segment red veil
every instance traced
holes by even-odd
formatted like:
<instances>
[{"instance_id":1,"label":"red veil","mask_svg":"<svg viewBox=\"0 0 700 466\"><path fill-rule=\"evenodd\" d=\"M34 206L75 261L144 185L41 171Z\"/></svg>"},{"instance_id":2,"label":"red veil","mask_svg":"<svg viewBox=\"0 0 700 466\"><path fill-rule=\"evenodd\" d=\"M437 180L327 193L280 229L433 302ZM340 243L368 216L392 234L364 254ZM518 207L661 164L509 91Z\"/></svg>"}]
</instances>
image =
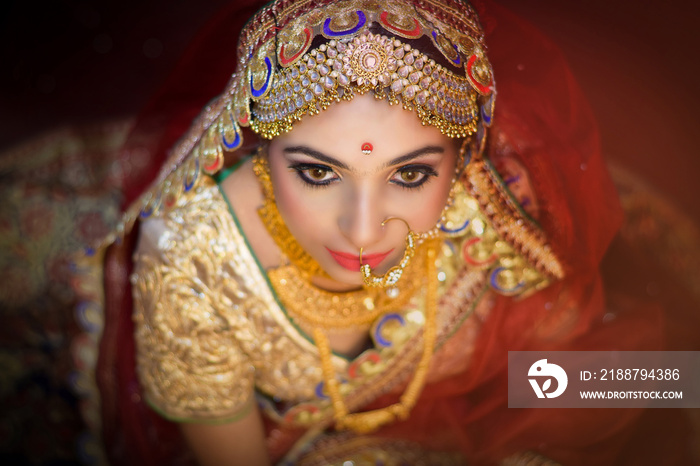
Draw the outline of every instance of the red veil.
<instances>
[{"instance_id":1,"label":"red veil","mask_svg":"<svg viewBox=\"0 0 700 466\"><path fill-rule=\"evenodd\" d=\"M538 220L553 248L566 264L566 279L521 301L506 297L499 298L480 331L469 371L429 388L412 413L410 424L422 426L417 431L407 423L387 429L386 435L428 440L417 432L429 432L435 447L455 445L476 464L489 464L519 451L536 451L563 464L687 464L691 459L683 420L679 414L657 409L652 418L635 409L507 409L507 351L586 350L665 350L661 307L636 301L632 296L617 300L617 291L603 285L600 264L624 218L617 193L602 159L597 128L591 112L560 51L534 27L498 5L490 4L479 9L497 82L498 95L489 151L492 158L505 150L528 168L540 205ZM505 139L505 148L494 141ZM653 452L644 445L655 445Z\"/></svg>"},{"instance_id":2,"label":"red veil","mask_svg":"<svg viewBox=\"0 0 700 466\"><path fill-rule=\"evenodd\" d=\"M679 434L663 433L671 442L654 457L638 446L660 432L648 428L641 410L531 410L507 408L507 352L515 350L662 350L661 313L657 307L635 303L612 308L605 295L598 267L622 220L622 211L600 153L597 129L593 117L559 50L532 26L495 4L479 7L487 37L488 53L497 82L496 114L489 150L495 155L504 150L518 158L530 173L540 206L538 219L558 257L565 263L567 278L526 299L498 298L480 331L469 371L449 379L426 387L409 420L383 429L378 435L412 439L436 448L458 449L476 464L489 464L516 452L532 450L566 464L668 464L686 460L681 420L673 419ZM177 428L154 413L142 402L135 372L130 290L127 279L135 232L109 250L106 267L106 318L98 368L98 382L102 396L103 433L108 455L114 464L175 464L188 461ZM215 16L188 50L167 83L143 110L121 156L139 161L127 180L124 205L129 205L149 185L173 145L208 101L223 90L235 66L237 36L246 19L256 11L261 2L238 0ZM392 402L386 396L375 403L378 407ZM245 141L257 140L251 132Z\"/></svg>"}]
</instances>

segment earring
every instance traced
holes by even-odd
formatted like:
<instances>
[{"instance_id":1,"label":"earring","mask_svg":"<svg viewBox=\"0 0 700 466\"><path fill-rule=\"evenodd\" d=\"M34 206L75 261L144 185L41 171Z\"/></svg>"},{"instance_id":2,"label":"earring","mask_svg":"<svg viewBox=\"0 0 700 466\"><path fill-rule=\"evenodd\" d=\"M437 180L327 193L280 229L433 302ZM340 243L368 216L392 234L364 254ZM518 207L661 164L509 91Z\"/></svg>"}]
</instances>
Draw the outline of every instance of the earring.
<instances>
[{"instance_id":1,"label":"earring","mask_svg":"<svg viewBox=\"0 0 700 466\"><path fill-rule=\"evenodd\" d=\"M427 240L437 238L443 234L452 232L446 226L451 209L459 192L463 189L460 183L465 167L469 162L469 156L468 151L470 142L469 139L464 139L461 144L455 165L455 169L447 199L442 211L440 218L435 226L431 229L421 233L418 237L418 243L421 244Z\"/></svg>"},{"instance_id":2,"label":"earring","mask_svg":"<svg viewBox=\"0 0 700 466\"><path fill-rule=\"evenodd\" d=\"M421 235L421 241L439 236L441 234L454 234L460 232L461 228L455 230L452 226L448 226L450 214L456 198L459 192L463 190L463 186L460 181L467 165L471 162L470 139L464 139L461 144L458 156L456 161L454 177L451 182L451 186L446 203L441 214L441 217L436 226L432 229L426 232Z\"/></svg>"},{"instance_id":3,"label":"earring","mask_svg":"<svg viewBox=\"0 0 700 466\"><path fill-rule=\"evenodd\" d=\"M456 178L459 178L466 168L466 166L470 163L472 156L472 148L471 146L472 142L469 138L465 138L460 145L460 149L458 155L456 167Z\"/></svg>"},{"instance_id":4,"label":"earring","mask_svg":"<svg viewBox=\"0 0 700 466\"><path fill-rule=\"evenodd\" d=\"M399 220L403 222L409 230L406 239L406 246L404 255L399 264L391 268L383 275L379 277L373 275L369 264L362 264L362 258L363 248L360 248L360 257L361 271L364 283L366 287L380 287L393 289L403 274L405 268L409 263L411 259L415 254L416 242L419 237L419 235L413 231L405 220L397 217L390 217L382 222L382 226L392 220Z\"/></svg>"}]
</instances>

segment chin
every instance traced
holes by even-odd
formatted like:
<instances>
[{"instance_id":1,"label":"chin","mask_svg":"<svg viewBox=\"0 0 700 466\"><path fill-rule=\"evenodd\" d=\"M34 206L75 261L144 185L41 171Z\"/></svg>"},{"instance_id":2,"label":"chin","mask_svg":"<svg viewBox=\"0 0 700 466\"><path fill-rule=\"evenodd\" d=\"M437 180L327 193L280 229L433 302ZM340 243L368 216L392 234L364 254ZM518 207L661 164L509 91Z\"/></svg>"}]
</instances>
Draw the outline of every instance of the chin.
<instances>
[{"instance_id":1,"label":"chin","mask_svg":"<svg viewBox=\"0 0 700 466\"><path fill-rule=\"evenodd\" d=\"M346 285L358 287L363 287L364 283L360 273L356 273L349 278L347 277L331 277L335 280Z\"/></svg>"},{"instance_id":2,"label":"chin","mask_svg":"<svg viewBox=\"0 0 700 466\"><path fill-rule=\"evenodd\" d=\"M357 286L361 286L363 283L362 275L359 271L357 272L348 270L336 264L331 264L328 269L324 268L324 270L328 275L331 279L337 282L349 285Z\"/></svg>"}]
</instances>

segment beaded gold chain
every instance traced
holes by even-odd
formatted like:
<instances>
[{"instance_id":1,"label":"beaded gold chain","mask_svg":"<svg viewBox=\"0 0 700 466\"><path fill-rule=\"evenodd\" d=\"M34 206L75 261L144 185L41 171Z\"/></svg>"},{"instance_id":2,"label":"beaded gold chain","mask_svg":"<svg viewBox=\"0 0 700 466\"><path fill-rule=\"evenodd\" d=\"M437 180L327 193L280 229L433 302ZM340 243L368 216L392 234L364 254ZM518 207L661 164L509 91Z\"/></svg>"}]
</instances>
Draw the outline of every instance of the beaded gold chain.
<instances>
[{"instance_id":1,"label":"beaded gold chain","mask_svg":"<svg viewBox=\"0 0 700 466\"><path fill-rule=\"evenodd\" d=\"M428 278L426 294L426 318L423 335L423 351L413 378L409 383L399 402L386 407L366 412L354 413L349 412L340 392L340 386L335 374L331 358L331 351L328 339L320 327L314 328L313 336L319 351L324 379L333 408L337 429L349 429L361 434L371 433L382 426L397 420L405 420L415 405L425 383L435 344L437 328L437 299L438 289L436 263L436 248L431 244L427 249L427 274Z\"/></svg>"}]
</instances>

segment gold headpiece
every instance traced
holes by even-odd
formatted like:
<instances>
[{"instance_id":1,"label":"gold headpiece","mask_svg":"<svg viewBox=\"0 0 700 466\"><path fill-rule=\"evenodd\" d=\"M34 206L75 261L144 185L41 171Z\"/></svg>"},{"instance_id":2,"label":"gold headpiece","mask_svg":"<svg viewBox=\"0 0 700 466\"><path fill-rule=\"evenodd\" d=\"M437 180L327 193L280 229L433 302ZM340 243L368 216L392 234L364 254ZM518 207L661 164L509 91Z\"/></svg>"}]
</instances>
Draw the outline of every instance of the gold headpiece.
<instances>
[{"instance_id":1,"label":"gold headpiece","mask_svg":"<svg viewBox=\"0 0 700 466\"><path fill-rule=\"evenodd\" d=\"M249 57L239 66L240 79L232 82L229 90L234 98L229 108L229 121L222 121L225 143L236 141L239 128L246 125L267 139L290 130L293 123L305 115L318 113L336 101L373 91L376 97L415 110L425 125L435 125L445 134L452 137L468 137L476 132L482 106L491 115L493 83L491 70L483 49L483 36L474 13L467 3L456 1L433 2L345 0L320 2L313 1L275 2L259 12L242 32L238 55Z\"/></svg>"},{"instance_id":2,"label":"gold headpiece","mask_svg":"<svg viewBox=\"0 0 700 466\"><path fill-rule=\"evenodd\" d=\"M247 127L268 139L290 130L294 122L305 116L319 113L334 102L351 99L357 94L373 92L375 97L414 111L424 124L434 126L447 136L471 139L476 151L482 151L486 133L485 126L490 126L495 97L492 71L484 51L483 34L474 11L467 3L459 0L386 1L358 0L278 0L266 5L244 27L238 45L238 66L223 94L204 110L190 130L173 149L170 158L156 181L126 212L115 234L104 240L109 243L128 230L138 217L148 217L159 211L171 208L182 193L192 189L201 173L214 174L223 167L223 154L241 148L243 137L241 128Z\"/></svg>"}]
</instances>

